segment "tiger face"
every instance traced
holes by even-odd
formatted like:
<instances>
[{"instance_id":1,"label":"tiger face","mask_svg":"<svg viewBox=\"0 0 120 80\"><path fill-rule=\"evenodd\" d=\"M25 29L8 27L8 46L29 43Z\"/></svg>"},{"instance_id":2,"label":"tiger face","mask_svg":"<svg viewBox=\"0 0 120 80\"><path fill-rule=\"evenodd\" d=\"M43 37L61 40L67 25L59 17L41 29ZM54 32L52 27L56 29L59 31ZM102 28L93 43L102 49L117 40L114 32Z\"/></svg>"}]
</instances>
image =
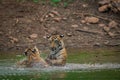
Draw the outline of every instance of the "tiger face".
<instances>
[{"instance_id":1,"label":"tiger face","mask_svg":"<svg viewBox=\"0 0 120 80\"><path fill-rule=\"evenodd\" d=\"M64 47L63 39L64 35L51 35L53 36L49 36L47 37L50 43L50 50L54 51L59 47L61 46Z\"/></svg>"},{"instance_id":2,"label":"tiger face","mask_svg":"<svg viewBox=\"0 0 120 80\"><path fill-rule=\"evenodd\" d=\"M28 59L33 60L38 58L39 60L40 54L40 53L37 47L36 46L32 48L27 48L24 52L25 55Z\"/></svg>"}]
</instances>

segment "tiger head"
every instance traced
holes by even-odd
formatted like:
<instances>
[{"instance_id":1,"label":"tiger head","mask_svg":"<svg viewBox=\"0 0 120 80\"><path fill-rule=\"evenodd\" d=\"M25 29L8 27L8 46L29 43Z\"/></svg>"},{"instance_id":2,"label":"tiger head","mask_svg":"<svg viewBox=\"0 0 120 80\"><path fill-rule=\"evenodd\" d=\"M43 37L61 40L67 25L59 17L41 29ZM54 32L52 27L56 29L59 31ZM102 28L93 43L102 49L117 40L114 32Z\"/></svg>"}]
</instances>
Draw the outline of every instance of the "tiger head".
<instances>
[{"instance_id":1,"label":"tiger head","mask_svg":"<svg viewBox=\"0 0 120 80\"><path fill-rule=\"evenodd\" d=\"M27 48L24 53L25 55L26 57L27 55L27 58L32 60L33 59L39 58L40 57L40 53L37 47L36 46L32 48Z\"/></svg>"},{"instance_id":2,"label":"tiger head","mask_svg":"<svg viewBox=\"0 0 120 80\"><path fill-rule=\"evenodd\" d=\"M64 45L63 40L64 35L50 35L52 36L48 36L47 38L50 43L50 50L54 51L59 47L61 46L63 49Z\"/></svg>"}]
</instances>

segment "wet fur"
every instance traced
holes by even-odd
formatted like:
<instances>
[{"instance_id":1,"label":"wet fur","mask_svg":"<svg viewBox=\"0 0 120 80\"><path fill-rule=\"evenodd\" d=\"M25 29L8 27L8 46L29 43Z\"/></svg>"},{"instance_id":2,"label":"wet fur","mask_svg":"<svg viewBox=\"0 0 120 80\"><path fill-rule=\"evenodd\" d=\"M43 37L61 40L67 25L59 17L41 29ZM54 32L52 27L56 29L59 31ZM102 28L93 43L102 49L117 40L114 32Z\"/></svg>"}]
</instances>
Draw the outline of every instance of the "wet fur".
<instances>
[{"instance_id":1,"label":"wet fur","mask_svg":"<svg viewBox=\"0 0 120 80\"><path fill-rule=\"evenodd\" d=\"M26 59L17 63L17 66L20 67L35 67L33 66L39 67L46 67L49 65L45 62L47 61L44 61L44 59L40 57L40 55L39 50L35 47L33 48L29 48L25 50ZM36 65L37 65L38 66L36 66Z\"/></svg>"},{"instance_id":2,"label":"wet fur","mask_svg":"<svg viewBox=\"0 0 120 80\"><path fill-rule=\"evenodd\" d=\"M64 38L60 35L53 35L48 38L48 39L50 42L50 53L47 58L46 61L48 64L52 66L52 65L59 66L64 66L66 64L67 54L66 49L64 45L63 40L62 38Z\"/></svg>"}]
</instances>

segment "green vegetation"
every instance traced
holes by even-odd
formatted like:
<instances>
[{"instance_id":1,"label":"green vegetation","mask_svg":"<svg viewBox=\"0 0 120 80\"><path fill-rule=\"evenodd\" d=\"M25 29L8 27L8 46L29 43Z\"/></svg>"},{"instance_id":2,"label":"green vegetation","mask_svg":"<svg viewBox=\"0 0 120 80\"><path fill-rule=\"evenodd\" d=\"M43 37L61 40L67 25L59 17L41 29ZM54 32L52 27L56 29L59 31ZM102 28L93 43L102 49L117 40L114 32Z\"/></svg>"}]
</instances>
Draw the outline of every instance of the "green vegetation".
<instances>
[{"instance_id":1,"label":"green vegetation","mask_svg":"<svg viewBox=\"0 0 120 80\"><path fill-rule=\"evenodd\" d=\"M17 0L17 2L20 2L31 1L35 3L37 3L41 2L42 4L46 4L46 2L48 2L53 6L60 6L67 7L69 3L73 2L75 0Z\"/></svg>"},{"instance_id":2,"label":"green vegetation","mask_svg":"<svg viewBox=\"0 0 120 80\"><path fill-rule=\"evenodd\" d=\"M59 6L60 4L61 3L63 7L67 7L69 3L73 2L75 0L51 0L51 2L50 3L54 6Z\"/></svg>"}]
</instances>

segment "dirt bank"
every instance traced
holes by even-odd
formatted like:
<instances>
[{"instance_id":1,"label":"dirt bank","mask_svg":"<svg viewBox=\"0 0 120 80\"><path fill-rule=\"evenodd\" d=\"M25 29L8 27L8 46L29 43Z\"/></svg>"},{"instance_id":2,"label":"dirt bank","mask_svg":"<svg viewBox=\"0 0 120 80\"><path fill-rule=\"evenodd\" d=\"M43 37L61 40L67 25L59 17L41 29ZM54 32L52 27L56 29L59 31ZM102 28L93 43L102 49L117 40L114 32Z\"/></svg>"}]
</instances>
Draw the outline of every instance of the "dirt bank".
<instances>
[{"instance_id":1,"label":"dirt bank","mask_svg":"<svg viewBox=\"0 0 120 80\"><path fill-rule=\"evenodd\" d=\"M45 37L51 33L55 31L57 31L65 35L64 39L66 47L70 47L74 48L75 47L80 48L87 47L85 48L94 47L114 46L120 46L120 19L119 14L115 14L112 12L100 13L98 10L98 0L76 0L71 3L69 3L67 7L64 8L61 3L61 5L57 7L51 6L47 1L44 5L42 2L37 3L29 2L16 2L13 0L2 0L0 3L0 50L20 50L30 45L37 45L40 49L44 49L48 48L48 43Z\"/></svg>"}]
</instances>

